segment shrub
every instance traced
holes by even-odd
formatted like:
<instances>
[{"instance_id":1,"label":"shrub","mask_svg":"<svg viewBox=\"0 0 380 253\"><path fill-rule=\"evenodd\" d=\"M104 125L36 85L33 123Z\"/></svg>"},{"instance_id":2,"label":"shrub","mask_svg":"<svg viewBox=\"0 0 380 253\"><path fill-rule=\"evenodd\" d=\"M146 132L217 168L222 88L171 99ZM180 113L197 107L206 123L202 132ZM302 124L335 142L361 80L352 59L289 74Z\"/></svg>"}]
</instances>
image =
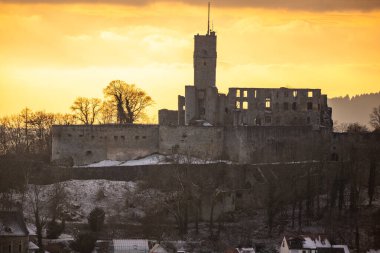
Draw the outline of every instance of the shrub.
<instances>
[{"instance_id":1,"label":"shrub","mask_svg":"<svg viewBox=\"0 0 380 253\"><path fill-rule=\"evenodd\" d=\"M62 234L63 230L64 232L65 224L63 220L61 224L59 224L55 221L49 221L47 225L47 229L46 234L47 232L47 238L50 239L56 239Z\"/></svg>"},{"instance_id":2,"label":"shrub","mask_svg":"<svg viewBox=\"0 0 380 253\"><path fill-rule=\"evenodd\" d=\"M103 209L98 207L95 207L90 213L88 217L88 223L92 231L97 232L101 230L104 224L105 217L105 213Z\"/></svg>"},{"instance_id":3,"label":"shrub","mask_svg":"<svg viewBox=\"0 0 380 253\"><path fill-rule=\"evenodd\" d=\"M96 236L91 233L82 233L78 235L77 235L74 241L70 245L72 249L78 252L83 253L90 253L94 250L96 241L97 240Z\"/></svg>"}]
</instances>

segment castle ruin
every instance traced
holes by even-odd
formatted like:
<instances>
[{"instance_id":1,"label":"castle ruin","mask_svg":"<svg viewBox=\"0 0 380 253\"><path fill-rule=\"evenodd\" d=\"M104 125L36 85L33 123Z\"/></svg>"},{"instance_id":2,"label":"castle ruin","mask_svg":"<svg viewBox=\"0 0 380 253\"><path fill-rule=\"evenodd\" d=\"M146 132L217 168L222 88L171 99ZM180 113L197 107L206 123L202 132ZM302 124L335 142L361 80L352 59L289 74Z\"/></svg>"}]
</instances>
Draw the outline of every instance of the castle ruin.
<instances>
[{"instance_id":1,"label":"castle ruin","mask_svg":"<svg viewBox=\"0 0 380 253\"><path fill-rule=\"evenodd\" d=\"M229 160L241 163L250 163L300 161L317 159L317 153L310 150L323 147L329 154L329 144L332 134L332 110L327 104L327 96L321 93L321 89L255 88L230 88L227 95L219 93L216 83L217 47L217 37L215 32L208 27L206 35L194 35L194 85L185 87L185 96L178 96L178 110L163 109L159 111L159 125L131 125L53 126L52 161L71 159L75 165L83 165L104 160L127 160L139 158L155 153L167 154L180 153L208 159L218 159Z\"/></svg>"}]
</instances>

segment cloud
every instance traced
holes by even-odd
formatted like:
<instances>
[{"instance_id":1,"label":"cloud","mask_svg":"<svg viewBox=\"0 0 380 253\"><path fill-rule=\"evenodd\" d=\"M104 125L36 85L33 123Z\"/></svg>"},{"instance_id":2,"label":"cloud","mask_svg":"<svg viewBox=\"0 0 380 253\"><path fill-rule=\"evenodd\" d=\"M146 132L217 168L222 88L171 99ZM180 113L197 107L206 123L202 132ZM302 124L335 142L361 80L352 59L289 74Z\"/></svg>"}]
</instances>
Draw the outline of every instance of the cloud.
<instances>
[{"instance_id":1,"label":"cloud","mask_svg":"<svg viewBox=\"0 0 380 253\"><path fill-rule=\"evenodd\" d=\"M210 2L215 6L220 7L239 7L244 8L248 7L257 8L280 9L315 11L342 11L353 10L368 11L380 9L380 0L232 0L214 0ZM207 0L99 0L95 1L91 0L0 0L0 3L10 3L27 4L31 3L62 4L73 3L106 4L114 4L127 5L140 6L158 3L159 2L173 2L194 5L207 5Z\"/></svg>"}]
</instances>

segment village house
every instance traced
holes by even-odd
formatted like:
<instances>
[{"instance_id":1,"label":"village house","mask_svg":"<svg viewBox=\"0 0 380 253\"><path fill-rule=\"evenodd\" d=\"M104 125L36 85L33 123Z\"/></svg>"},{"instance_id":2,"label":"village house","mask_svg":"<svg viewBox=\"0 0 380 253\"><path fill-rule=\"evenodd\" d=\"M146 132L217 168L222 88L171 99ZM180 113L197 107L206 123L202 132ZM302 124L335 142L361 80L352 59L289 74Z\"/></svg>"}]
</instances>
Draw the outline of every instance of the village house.
<instances>
[{"instance_id":1,"label":"village house","mask_svg":"<svg viewBox=\"0 0 380 253\"><path fill-rule=\"evenodd\" d=\"M29 232L25 223L23 215L20 211L11 209L13 210L0 210L0 253L32 253L37 252L39 248L33 242L29 241Z\"/></svg>"},{"instance_id":2,"label":"village house","mask_svg":"<svg viewBox=\"0 0 380 253\"><path fill-rule=\"evenodd\" d=\"M301 236L288 237L286 236L283 238L280 249L280 253L349 253L349 248L345 245L335 245L331 244L327 238L323 236L305 236L301 235Z\"/></svg>"}]
</instances>

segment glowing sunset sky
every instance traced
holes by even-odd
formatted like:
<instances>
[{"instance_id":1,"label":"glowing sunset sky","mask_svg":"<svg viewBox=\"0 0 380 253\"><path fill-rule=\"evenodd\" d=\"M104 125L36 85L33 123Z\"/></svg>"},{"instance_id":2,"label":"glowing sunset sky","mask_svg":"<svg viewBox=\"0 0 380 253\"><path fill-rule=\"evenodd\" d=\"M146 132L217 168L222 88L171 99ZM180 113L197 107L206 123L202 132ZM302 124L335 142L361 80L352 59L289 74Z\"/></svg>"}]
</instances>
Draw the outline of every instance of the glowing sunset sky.
<instances>
[{"instance_id":1,"label":"glowing sunset sky","mask_svg":"<svg viewBox=\"0 0 380 253\"><path fill-rule=\"evenodd\" d=\"M193 84L192 56L193 52L193 34L205 34L207 25L207 1L177 1L131 0L97 1L96 5L88 1L44 1L34 0L0 1L0 116L17 112L27 106L34 110L45 110L51 112L67 112L74 99L78 96L103 98L102 90L111 80L119 79L136 84L147 91L157 103L151 112L161 108L176 109L177 94L184 94L184 86ZM215 0L212 4L212 17L218 38L217 85L220 91L226 93L229 87L299 87L320 88L331 97L380 91L380 1L376 0L239 0Z\"/></svg>"}]
</instances>

